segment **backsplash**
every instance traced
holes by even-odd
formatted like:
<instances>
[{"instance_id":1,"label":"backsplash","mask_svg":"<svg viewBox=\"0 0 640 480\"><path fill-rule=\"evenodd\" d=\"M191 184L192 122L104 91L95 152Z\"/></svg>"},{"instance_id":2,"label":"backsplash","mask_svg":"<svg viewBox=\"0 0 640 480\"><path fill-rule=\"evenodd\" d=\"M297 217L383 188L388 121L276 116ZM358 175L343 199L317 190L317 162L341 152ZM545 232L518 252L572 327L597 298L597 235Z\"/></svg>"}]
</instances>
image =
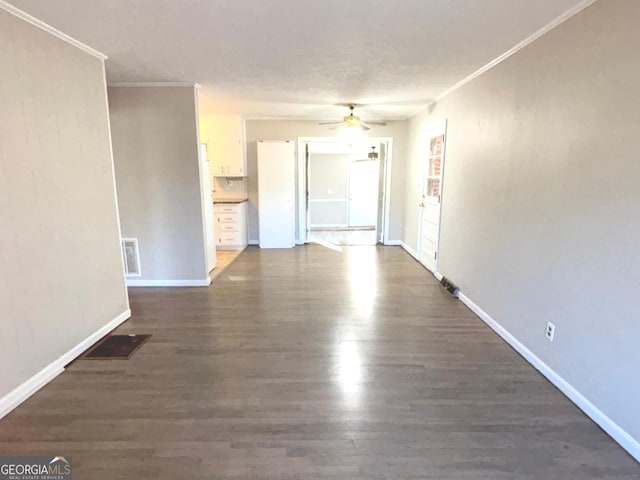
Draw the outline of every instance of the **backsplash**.
<instances>
[{"instance_id":1,"label":"backsplash","mask_svg":"<svg viewBox=\"0 0 640 480\"><path fill-rule=\"evenodd\" d=\"M234 178L214 177L214 181L213 185L214 189L213 198L236 198L240 197L245 198L248 194L246 177L238 178Z\"/></svg>"}]
</instances>

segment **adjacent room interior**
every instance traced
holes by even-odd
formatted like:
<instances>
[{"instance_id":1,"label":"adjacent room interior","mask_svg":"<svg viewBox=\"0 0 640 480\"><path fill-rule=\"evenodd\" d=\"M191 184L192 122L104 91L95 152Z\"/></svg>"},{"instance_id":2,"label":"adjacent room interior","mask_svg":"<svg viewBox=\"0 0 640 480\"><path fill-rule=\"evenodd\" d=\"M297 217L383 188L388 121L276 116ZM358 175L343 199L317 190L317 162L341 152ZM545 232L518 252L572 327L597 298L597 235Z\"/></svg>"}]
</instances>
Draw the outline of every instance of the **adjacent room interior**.
<instances>
[{"instance_id":1,"label":"adjacent room interior","mask_svg":"<svg viewBox=\"0 0 640 480\"><path fill-rule=\"evenodd\" d=\"M304 143L307 175L304 194L307 219L307 242L323 244L327 243L337 245L374 245L384 242L383 233L385 181L386 177L385 160L386 142L378 144L374 138L367 141L350 142L323 141L317 140Z\"/></svg>"},{"instance_id":2,"label":"adjacent room interior","mask_svg":"<svg viewBox=\"0 0 640 480\"><path fill-rule=\"evenodd\" d=\"M343 1L189 2L46 0L0 0L0 359L0 477L33 464L81 478L358 479L640 479L640 327L634 302L640 266L640 62L635 50L640 41L640 2L629 0Z\"/></svg>"}]
</instances>

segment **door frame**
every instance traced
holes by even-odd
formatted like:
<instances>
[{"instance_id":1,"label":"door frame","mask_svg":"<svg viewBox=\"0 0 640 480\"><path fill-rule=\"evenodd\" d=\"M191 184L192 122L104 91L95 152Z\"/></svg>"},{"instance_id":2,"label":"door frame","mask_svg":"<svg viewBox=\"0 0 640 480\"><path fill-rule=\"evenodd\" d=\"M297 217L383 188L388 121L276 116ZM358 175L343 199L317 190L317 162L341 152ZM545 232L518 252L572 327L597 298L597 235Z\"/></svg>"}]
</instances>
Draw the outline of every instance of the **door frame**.
<instances>
[{"instance_id":1,"label":"door frame","mask_svg":"<svg viewBox=\"0 0 640 480\"><path fill-rule=\"evenodd\" d=\"M423 156L422 163L420 190L419 195L422 196L426 187L425 182L426 176L429 166L430 140L433 136L433 132L443 132L444 136L444 144L442 152L440 184L440 199L438 207L438 227L436 249L436 255L434 261L434 269L432 273L437 274L439 269L442 223L442 206L444 198L444 186L447 142L447 119L429 124L424 130L424 152L427 154ZM418 218L417 260L428 270L432 271L422 260L423 222L424 208L420 208Z\"/></svg>"},{"instance_id":2,"label":"door frame","mask_svg":"<svg viewBox=\"0 0 640 480\"><path fill-rule=\"evenodd\" d=\"M298 137L297 144L297 185L296 185L298 201L298 228L296 234L296 244L301 245L307 243L308 201L307 186L308 177L307 164L307 145L310 143L345 143L345 139L340 137ZM393 150L393 137L365 137L364 141L378 144L383 143L387 144L384 171L383 194L382 236L382 244L388 245L389 233L390 197Z\"/></svg>"}]
</instances>

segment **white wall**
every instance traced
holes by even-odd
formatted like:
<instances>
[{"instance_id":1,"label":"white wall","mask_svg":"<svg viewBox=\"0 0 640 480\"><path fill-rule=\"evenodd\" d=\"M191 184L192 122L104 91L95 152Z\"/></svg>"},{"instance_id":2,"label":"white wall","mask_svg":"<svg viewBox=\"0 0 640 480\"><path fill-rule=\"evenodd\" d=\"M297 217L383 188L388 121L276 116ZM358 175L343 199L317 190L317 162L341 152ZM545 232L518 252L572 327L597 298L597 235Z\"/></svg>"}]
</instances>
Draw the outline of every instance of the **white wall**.
<instances>
[{"instance_id":1,"label":"white wall","mask_svg":"<svg viewBox=\"0 0 640 480\"><path fill-rule=\"evenodd\" d=\"M404 241L415 250L417 238L417 185L423 151L423 131L429 123L448 118L448 132L443 191L440 272L459 285L464 293L627 433L640 441L640 324L636 297L640 292L640 63L638 59L640 2L609 0L595 4L409 121L410 150L406 184ZM549 343L543 335L547 320L556 323L555 342Z\"/></svg>"},{"instance_id":2,"label":"white wall","mask_svg":"<svg viewBox=\"0 0 640 480\"><path fill-rule=\"evenodd\" d=\"M199 168L199 147L196 99L193 87L109 87L109 98L114 156L122 232L123 237L138 238L142 272L141 281L195 282L208 280L205 252Z\"/></svg>"},{"instance_id":3,"label":"white wall","mask_svg":"<svg viewBox=\"0 0 640 480\"><path fill-rule=\"evenodd\" d=\"M11 391L31 378L27 390L36 389L58 373L71 358L65 354L116 318L127 319L129 306L124 281L109 135L109 126L103 61L0 9L0 193L0 317L0 416L19 402L26 390L6 396ZM63 357L56 367L41 371Z\"/></svg>"},{"instance_id":4,"label":"white wall","mask_svg":"<svg viewBox=\"0 0 640 480\"><path fill-rule=\"evenodd\" d=\"M339 136L333 131L329 130L327 126L318 126L317 122L309 121L267 120L247 120L246 127L249 210L249 242L258 242L258 218L257 144L257 140L292 140L296 141L298 137L324 137ZM388 241L400 240L402 233L402 223L404 207L405 161L407 153L407 121L392 121L385 127L376 127L367 132L368 136L375 137L393 137L393 142L390 202L390 224Z\"/></svg>"},{"instance_id":5,"label":"white wall","mask_svg":"<svg viewBox=\"0 0 640 480\"><path fill-rule=\"evenodd\" d=\"M337 154L323 154L309 153L309 199L310 203L309 214L309 225L348 225L348 169L350 161L355 157L351 155ZM330 202L313 202L313 200L334 200Z\"/></svg>"}]
</instances>

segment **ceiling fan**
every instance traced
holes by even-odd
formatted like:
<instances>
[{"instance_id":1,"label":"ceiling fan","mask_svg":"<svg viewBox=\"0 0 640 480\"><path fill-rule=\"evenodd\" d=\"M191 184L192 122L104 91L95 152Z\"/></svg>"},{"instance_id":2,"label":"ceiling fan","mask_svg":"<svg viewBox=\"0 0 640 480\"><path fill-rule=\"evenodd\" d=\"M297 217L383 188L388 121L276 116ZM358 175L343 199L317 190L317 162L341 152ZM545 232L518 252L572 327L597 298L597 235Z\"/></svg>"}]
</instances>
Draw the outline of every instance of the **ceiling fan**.
<instances>
[{"instance_id":1,"label":"ceiling fan","mask_svg":"<svg viewBox=\"0 0 640 480\"><path fill-rule=\"evenodd\" d=\"M347 106L350 110L349 115L345 116L342 121L334 122L321 122L317 125L338 125L335 127L330 128L330 130L336 129L340 127L351 129L360 129L364 131L371 130L369 125L386 126L386 123L382 122L373 121L365 123L361 120L359 116L354 115L354 110L357 105L355 104L348 104L344 106Z\"/></svg>"},{"instance_id":2,"label":"ceiling fan","mask_svg":"<svg viewBox=\"0 0 640 480\"><path fill-rule=\"evenodd\" d=\"M374 161L378 160L379 156L379 154L375 151L376 147L375 146L371 146L372 151L368 153L367 158L353 160L352 163L363 162Z\"/></svg>"}]
</instances>

